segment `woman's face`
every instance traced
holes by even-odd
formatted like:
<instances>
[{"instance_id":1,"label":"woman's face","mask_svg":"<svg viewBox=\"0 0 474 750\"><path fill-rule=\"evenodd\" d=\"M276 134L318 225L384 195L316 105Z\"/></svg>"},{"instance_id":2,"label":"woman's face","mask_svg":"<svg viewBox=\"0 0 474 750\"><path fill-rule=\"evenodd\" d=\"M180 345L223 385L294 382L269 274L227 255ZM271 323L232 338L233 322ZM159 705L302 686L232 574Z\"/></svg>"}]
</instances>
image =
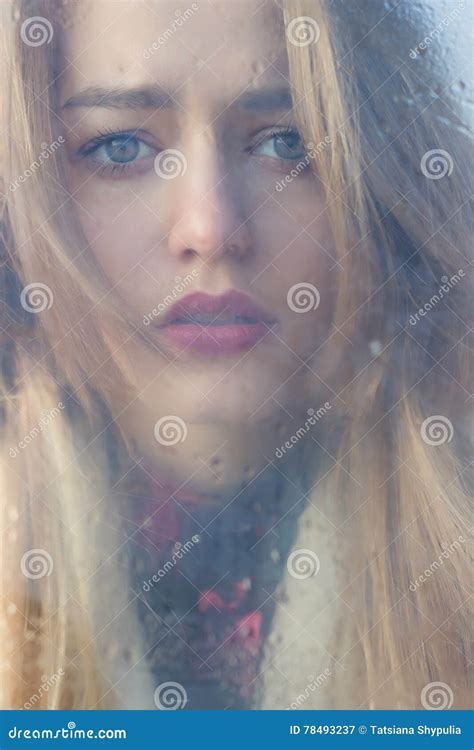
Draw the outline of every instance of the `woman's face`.
<instances>
[{"instance_id":1,"label":"woman's face","mask_svg":"<svg viewBox=\"0 0 474 750\"><path fill-rule=\"evenodd\" d=\"M64 43L64 70L60 78L61 117L66 124L70 187L90 248L142 334L122 343L114 355L131 357L137 392L118 406L116 416L149 464L203 492L220 491L259 471L287 436L285 423L317 405L322 392L319 358L328 331L334 287L331 235L324 209L322 186L311 170L292 112L284 26L274 2L202 0L177 10L175 2L84 2L75 5L73 23L67 24ZM154 427L162 417L177 418L186 439L169 446ZM311 291L303 300L298 294L299 284Z\"/></svg>"}]
</instances>

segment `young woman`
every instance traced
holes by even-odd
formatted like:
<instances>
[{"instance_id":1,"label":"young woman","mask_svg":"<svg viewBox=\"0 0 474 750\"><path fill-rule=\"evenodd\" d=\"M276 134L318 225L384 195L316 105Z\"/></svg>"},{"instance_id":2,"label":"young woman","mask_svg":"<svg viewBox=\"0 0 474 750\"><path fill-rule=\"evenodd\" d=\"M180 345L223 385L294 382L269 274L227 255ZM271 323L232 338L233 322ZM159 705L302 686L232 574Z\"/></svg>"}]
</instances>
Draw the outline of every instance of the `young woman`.
<instances>
[{"instance_id":1,"label":"young woman","mask_svg":"<svg viewBox=\"0 0 474 750\"><path fill-rule=\"evenodd\" d=\"M202 0L177 10L174 2L27 0L3 4L2 154L2 384L0 693L2 708L459 708L468 706L469 465L470 451L468 338L471 295L468 219L469 175L465 127L451 100L466 88L461 62L443 81L427 63L436 53L437 37L422 56L417 46L427 32L419 21L387 4L310 0ZM462 8L448 23L462 28Z\"/></svg>"}]
</instances>

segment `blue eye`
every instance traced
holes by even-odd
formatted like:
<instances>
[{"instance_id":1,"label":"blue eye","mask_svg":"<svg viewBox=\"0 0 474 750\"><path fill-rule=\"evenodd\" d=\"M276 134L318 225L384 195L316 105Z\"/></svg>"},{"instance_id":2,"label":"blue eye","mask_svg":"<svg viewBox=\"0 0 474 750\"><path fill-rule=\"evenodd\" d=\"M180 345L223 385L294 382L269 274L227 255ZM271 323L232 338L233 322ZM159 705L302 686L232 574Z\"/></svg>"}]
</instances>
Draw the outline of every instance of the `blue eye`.
<instances>
[{"instance_id":1,"label":"blue eye","mask_svg":"<svg viewBox=\"0 0 474 750\"><path fill-rule=\"evenodd\" d=\"M264 139L254 148L253 153L274 158L290 161L304 158L306 154L300 135L296 129L292 128L271 133L270 136Z\"/></svg>"},{"instance_id":2,"label":"blue eye","mask_svg":"<svg viewBox=\"0 0 474 750\"><path fill-rule=\"evenodd\" d=\"M126 163L135 160L140 150L140 142L134 137L120 137L111 139L103 145L104 153L109 160L118 163Z\"/></svg>"},{"instance_id":3,"label":"blue eye","mask_svg":"<svg viewBox=\"0 0 474 750\"><path fill-rule=\"evenodd\" d=\"M113 134L102 135L87 144L80 150L79 155L82 158L90 158L101 168L128 167L156 156L157 150L151 147L140 138L132 133L111 133Z\"/></svg>"}]
</instances>

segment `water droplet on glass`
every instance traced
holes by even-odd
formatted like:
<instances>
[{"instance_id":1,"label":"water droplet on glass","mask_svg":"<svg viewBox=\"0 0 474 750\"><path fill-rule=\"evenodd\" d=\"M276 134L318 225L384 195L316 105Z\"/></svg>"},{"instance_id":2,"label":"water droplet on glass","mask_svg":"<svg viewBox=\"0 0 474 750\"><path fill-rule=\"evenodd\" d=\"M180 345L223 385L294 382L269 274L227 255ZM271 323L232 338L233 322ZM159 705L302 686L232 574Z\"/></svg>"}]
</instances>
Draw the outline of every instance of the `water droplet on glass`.
<instances>
[{"instance_id":1,"label":"water droplet on glass","mask_svg":"<svg viewBox=\"0 0 474 750\"><path fill-rule=\"evenodd\" d=\"M254 61L251 66L252 73L256 75L256 76L260 76L266 70L266 66L264 62L262 61Z\"/></svg>"}]
</instances>

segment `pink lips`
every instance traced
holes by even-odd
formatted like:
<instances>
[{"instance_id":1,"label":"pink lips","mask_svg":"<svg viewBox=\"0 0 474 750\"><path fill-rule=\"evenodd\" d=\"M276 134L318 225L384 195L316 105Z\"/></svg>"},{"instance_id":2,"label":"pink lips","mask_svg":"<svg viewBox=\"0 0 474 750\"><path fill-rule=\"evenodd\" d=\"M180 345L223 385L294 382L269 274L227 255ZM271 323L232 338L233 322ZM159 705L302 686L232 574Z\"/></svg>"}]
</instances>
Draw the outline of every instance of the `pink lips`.
<instances>
[{"instance_id":1,"label":"pink lips","mask_svg":"<svg viewBox=\"0 0 474 750\"><path fill-rule=\"evenodd\" d=\"M175 303L170 309L159 326L160 333L172 346L203 354L215 355L222 354L234 354L249 349L261 340L275 322L262 308L247 295L234 289L220 295L215 296L200 292L192 293Z\"/></svg>"}]
</instances>

